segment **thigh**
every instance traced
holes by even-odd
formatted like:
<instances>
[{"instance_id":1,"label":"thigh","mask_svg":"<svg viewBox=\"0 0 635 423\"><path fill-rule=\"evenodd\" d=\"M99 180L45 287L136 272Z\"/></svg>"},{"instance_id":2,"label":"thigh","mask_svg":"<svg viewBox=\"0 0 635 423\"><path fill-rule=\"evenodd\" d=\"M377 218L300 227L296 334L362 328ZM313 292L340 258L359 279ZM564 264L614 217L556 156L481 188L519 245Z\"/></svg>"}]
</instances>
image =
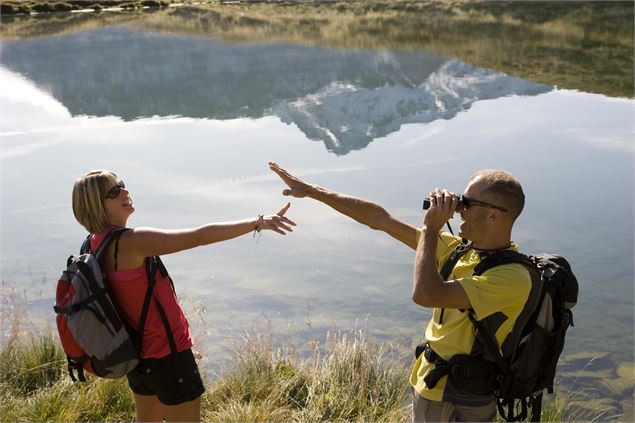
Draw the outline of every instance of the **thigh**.
<instances>
[{"instance_id":1,"label":"thigh","mask_svg":"<svg viewBox=\"0 0 635 423\"><path fill-rule=\"evenodd\" d=\"M156 396L150 395L141 395L134 393L136 413L136 422L160 422L163 418L163 414L162 405Z\"/></svg>"},{"instance_id":2,"label":"thigh","mask_svg":"<svg viewBox=\"0 0 635 423\"><path fill-rule=\"evenodd\" d=\"M165 405L162 406L163 416L167 422L200 422L200 396L194 400L171 406Z\"/></svg>"},{"instance_id":3,"label":"thigh","mask_svg":"<svg viewBox=\"0 0 635 423\"><path fill-rule=\"evenodd\" d=\"M493 422L496 416L497 411L495 399L491 403L483 406L472 407L459 405L455 405L456 419L457 422Z\"/></svg>"},{"instance_id":4,"label":"thigh","mask_svg":"<svg viewBox=\"0 0 635 423\"><path fill-rule=\"evenodd\" d=\"M496 408L495 401L485 406L471 407L458 405L448 402L431 401L423 398L413 390L413 410L412 423L443 422L481 422L494 421L496 414Z\"/></svg>"},{"instance_id":5,"label":"thigh","mask_svg":"<svg viewBox=\"0 0 635 423\"><path fill-rule=\"evenodd\" d=\"M444 404L447 404L441 402L428 400L422 397L413 389L413 402L412 423L439 422L448 420L443 420Z\"/></svg>"}]
</instances>

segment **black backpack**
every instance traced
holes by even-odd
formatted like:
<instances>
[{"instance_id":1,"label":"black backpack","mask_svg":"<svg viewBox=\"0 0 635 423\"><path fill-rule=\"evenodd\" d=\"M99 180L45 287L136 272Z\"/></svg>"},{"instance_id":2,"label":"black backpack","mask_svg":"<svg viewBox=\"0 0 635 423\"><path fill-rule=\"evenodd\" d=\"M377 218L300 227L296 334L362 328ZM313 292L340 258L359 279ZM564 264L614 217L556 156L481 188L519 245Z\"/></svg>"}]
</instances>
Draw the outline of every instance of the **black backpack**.
<instances>
[{"instance_id":1,"label":"black backpack","mask_svg":"<svg viewBox=\"0 0 635 423\"><path fill-rule=\"evenodd\" d=\"M473 274L480 275L498 265L520 263L527 267L532 277L532 287L527 301L509 334L500 348L492 330L476 318L473 310L467 310L470 319L476 327L475 351L468 355L455 355L446 362L437 363L438 370L433 378L433 385L442 376L447 374L453 385L469 393L482 394L495 393L499 415L507 421L520 421L526 419L531 409L531 421L540 421L542 395L544 390L552 394L557 363L564 346L566 330L574 324L571 309L577 303L578 283L567 260L558 255L544 254L529 256L510 250L505 250L488 254L475 268ZM463 245L457 248L446 262L442 271L446 279L461 256L472 248Z\"/></svg>"}]
</instances>

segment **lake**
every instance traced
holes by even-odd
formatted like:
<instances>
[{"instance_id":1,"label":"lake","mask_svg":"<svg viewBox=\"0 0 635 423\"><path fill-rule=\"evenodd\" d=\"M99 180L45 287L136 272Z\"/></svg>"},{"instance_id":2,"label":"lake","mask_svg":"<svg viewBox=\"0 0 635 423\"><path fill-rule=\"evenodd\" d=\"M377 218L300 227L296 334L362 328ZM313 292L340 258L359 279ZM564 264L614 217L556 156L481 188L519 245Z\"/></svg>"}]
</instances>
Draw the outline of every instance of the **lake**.
<instances>
[{"instance_id":1,"label":"lake","mask_svg":"<svg viewBox=\"0 0 635 423\"><path fill-rule=\"evenodd\" d=\"M528 201L512 235L524 253L555 252L568 258L580 284L580 296L560 367L561 383L572 390L589 389L606 402L606 420L632 415L633 381L634 214L633 183L634 130L632 5L622 3L605 13L612 17L623 8L627 26L604 32L598 22L570 22L560 8L550 16L525 21L516 9L475 11L493 18L467 18L458 12L446 25L416 22L408 10L378 10L362 19L347 11L298 24L287 8L278 17L268 9L173 9L140 13L58 14L3 18L0 64L1 265L3 334L10 330L7 317L25 306L30 320L22 325L37 331L53 320L52 305L56 282L69 254L76 253L86 233L71 214L71 192L74 179L91 169L113 169L126 183L136 207L129 226L180 228L275 213L289 200L281 195L283 184L266 166L272 159L309 182L377 202L398 218L417 226L423 218L422 199L438 185L460 193L471 175L481 168L504 168L519 177ZM229 360L231 346L256 328L307 352L311 339L324 340L328 331L363 328L374 340L398 344L408 353L421 339L431 312L410 301L414 252L388 236L362 226L312 199L293 199L288 215L299 224L287 238L267 232L164 257L201 349L206 352L214 373ZM397 30L389 24L403 18L407 24Z\"/></svg>"}]
</instances>

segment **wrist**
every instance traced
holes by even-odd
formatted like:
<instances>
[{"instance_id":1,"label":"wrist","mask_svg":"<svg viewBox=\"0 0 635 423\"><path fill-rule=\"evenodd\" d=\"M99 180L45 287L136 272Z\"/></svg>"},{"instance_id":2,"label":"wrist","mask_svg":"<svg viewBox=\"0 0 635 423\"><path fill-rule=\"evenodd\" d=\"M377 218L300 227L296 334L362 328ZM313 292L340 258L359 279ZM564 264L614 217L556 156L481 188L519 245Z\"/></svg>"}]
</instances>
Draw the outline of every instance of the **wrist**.
<instances>
[{"instance_id":1,"label":"wrist","mask_svg":"<svg viewBox=\"0 0 635 423\"><path fill-rule=\"evenodd\" d=\"M434 225L430 226L432 225L426 224L424 223L422 227L421 228L422 235L430 234L435 235L440 231L440 228L437 229Z\"/></svg>"},{"instance_id":2,"label":"wrist","mask_svg":"<svg viewBox=\"0 0 635 423\"><path fill-rule=\"evenodd\" d=\"M311 185L305 191L307 196L316 199L326 192L325 191L324 189L316 185Z\"/></svg>"},{"instance_id":3,"label":"wrist","mask_svg":"<svg viewBox=\"0 0 635 423\"><path fill-rule=\"evenodd\" d=\"M258 215L258 217L255 221L254 226L254 232L256 233L260 232L263 228L264 220L264 216L262 215Z\"/></svg>"},{"instance_id":4,"label":"wrist","mask_svg":"<svg viewBox=\"0 0 635 423\"><path fill-rule=\"evenodd\" d=\"M425 227L426 231L427 232L437 234L440 232L443 227L444 223L437 224L439 223L436 222L432 223L423 221L422 233Z\"/></svg>"},{"instance_id":5,"label":"wrist","mask_svg":"<svg viewBox=\"0 0 635 423\"><path fill-rule=\"evenodd\" d=\"M429 226L424 224L421 228L421 233L418 244L418 248L422 243L429 247L432 247L433 250L436 251L436 247L437 241L439 237L439 230L435 230Z\"/></svg>"}]
</instances>

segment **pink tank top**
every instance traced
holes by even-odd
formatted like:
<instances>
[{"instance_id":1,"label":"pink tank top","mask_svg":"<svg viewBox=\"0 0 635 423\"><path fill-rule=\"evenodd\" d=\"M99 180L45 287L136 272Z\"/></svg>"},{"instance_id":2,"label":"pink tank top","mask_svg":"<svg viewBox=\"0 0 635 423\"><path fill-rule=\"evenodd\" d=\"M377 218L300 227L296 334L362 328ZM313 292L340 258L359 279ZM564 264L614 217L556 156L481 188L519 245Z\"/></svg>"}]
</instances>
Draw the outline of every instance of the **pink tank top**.
<instances>
[{"instance_id":1,"label":"pink tank top","mask_svg":"<svg viewBox=\"0 0 635 423\"><path fill-rule=\"evenodd\" d=\"M178 353L191 348L193 344L188 324L170 284L168 277L162 277L157 268L156 277L156 283L148 312L141 345L141 358L161 358L170 354L171 352L166 330L160 316L155 300L159 301L165 310L174 338ZM136 331L138 326L148 283L145 264L134 269L116 271L102 264L102 269L104 269L115 300L119 306L124 320ZM108 230L101 233L92 235L90 249L94 252L108 232Z\"/></svg>"}]
</instances>

